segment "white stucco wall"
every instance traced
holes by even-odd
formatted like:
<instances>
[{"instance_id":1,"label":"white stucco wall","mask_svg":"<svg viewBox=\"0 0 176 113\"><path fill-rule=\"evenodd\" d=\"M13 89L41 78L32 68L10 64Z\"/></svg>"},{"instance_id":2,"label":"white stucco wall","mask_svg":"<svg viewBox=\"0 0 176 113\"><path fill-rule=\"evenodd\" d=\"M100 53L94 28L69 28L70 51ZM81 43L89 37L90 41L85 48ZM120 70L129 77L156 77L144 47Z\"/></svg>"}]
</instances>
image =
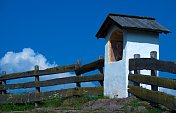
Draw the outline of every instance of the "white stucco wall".
<instances>
[{"instance_id":1,"label":"white stucco wall","mask_svg":"<svg viewBox=\"0 0 176 113\"><path fill-rule=\"evenodd\" d=\"M110 63L108 61L108 41L111 35L111 33L117 29L119 29L115 26L112 26L107 35L105 39L106 39L105 52L105 59L104 78L104 95L109 97L112 98L116 97L120 98L124 98L128 96L127 85L128 87L128 76L129 72L128 67L129 64L128 63L130 58L134 58L134 54L140 54L141 56L141 58L149 58L150 56L150 52L153 51L157 51L157 56L159 59L159 51L158 38L158 34L154 33L130 31L123 31L123 57L121 61L114 62ZM149 74L150 76L150 71L141 71L142 74Z\"/></svg>"},{"instance_id":2,"label":"white stucco wall","mask_svg":"<svg viewBox=\"0 0 176 113\"><path fill-rule=\"evenodd\" d=\"M128 64L129 66L129 60L130 58L134 58L134 54L140 54L140 57L143 58L150 58L150 52L153 51L157 51L157 59L159 59L159 37L157 33L146 32L138 31L125 31L126 37L127 37L126 50L126 73L129 73ZM151 73L151 71L147 70L140 70L141 74L150 75ZM149 89L152 87L149 85L145 85L143 83L141 86ZM127 80L128 82L128 79Z\"/></svg>"},{"instance_id":3,"label":"white stucco wall","mask_svg":"<svg viewBox=\"0 0 176 113\"><path fill-rule=\"evenodd\" d=\"M127 91L127 88L123 86L127 85L126 84L126 79L127 79L125 75L126 75L126 70L125 72L126 68L125 70L126 66L125 65L126 59L125 61L126 55L125 51L123 51L123 56L122 60L118 61L119 62L115 62L109 63L108 60L108 42L112 32L116 30L117 28L116 26L112 26L107 36L106 37L105 54L105 60L104 77L104 95L112 98L116 97L120 98L122 97L126 97L127 95L127 93L123 93Z\"/></svg>"}]
</instances>

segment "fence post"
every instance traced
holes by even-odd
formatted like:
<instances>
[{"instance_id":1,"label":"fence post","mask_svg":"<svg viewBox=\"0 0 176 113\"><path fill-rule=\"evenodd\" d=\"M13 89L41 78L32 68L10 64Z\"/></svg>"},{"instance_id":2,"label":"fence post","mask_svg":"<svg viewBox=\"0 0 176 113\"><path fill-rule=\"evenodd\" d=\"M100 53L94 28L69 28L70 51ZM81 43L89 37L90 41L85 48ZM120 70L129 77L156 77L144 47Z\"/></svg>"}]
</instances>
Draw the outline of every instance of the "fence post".
<instances>
[{"instance_id":1,"label":"fence post","mask_svg":"<svg viewBox=\"0 0 176 113\"><path fill-rule=\"evenodd\" d=\"M134 59L140 58L140 54L134 54ZM140 74L140 70L134 70L134 74ZM134 86L139 86L140 88L140 83L133 82L134 84Z\"/></svg>"},{"instance_id":2,"label":"fence post","mask_svg":"<svg viewBox=\"0 0 176 113\"><path fill-rule=\"evenodd\" d=\"M156 59L157 59L157 52L155 51L151 51L150 53L150 57ZM156 91L158 91L158 86L152 85L151 86L151 90ZM157 71L155 70L151 70L151 76L157 76ZM155 107L158 107L158 104L156 103L151 102L151 105Z\"/></svg>"},{"instance_id":3,"label":"fence post","mask_svg":"<svg viewBox=\"0 0 176 113\"><path fill-rule=\"evenodd\" d=\"M103 70L103 68L99 68L98 71L99 69L99 74L101 74L103 76L104 75ZM100 83L99 84L103 87L103 85L104 85L102 80L98 82ZM103 56L100 55L99 58L99 60L103 59Z\"/></svg>"},{"instance_id":4,"label":"fence post","mask_svg":"<svg viewBox=\"0 0 176 113\"><path fill-rule=\"evenodd\" d=\"M150 51L150 57L156 59L157 59L157 52L156 51L152 51L151 53ZM158 86L152 85L151 84L151 89L154 91L158 91ZM151 76L157 76L157 71L155 70L151 70Z\"/></svg>"},{"instance_id":5,"label":"fence post","mask_svg":"<svg viewBox=\"0 0 176 113\"><path fill-rule=\"evenodd\" d=\"M81 60L78 60L76 64L76 69L80 68L81 66ZM77 88L81 87L81 83L79 82L77 82L76 85L76 87L79 87ZM80 76L82 75L77 75L76 73L76 76Z\"/></svg>"},{"instance_id":6,"label":"fence post","mask_svg":"<svg viewBox=\"0 0 176 113\"><path fill-rule=\"evenodd\" d=\"M39 76L37 75L39 70L39 66L37 65L34 67L35 71L34 69L35 79L35 83L38 85L39 80ZM41 86L36 86L36 93L40 93L40 87Z\"/></svg>"},{"instance_id":7,"label":"fence post","mask_svg":"<svg viewBox=\"0 0 176 113\"><path fill-rule=\"evenodd\" d=\"M2 84L5 88L6 82L6 80L3 80L2 83ZM2 90L2 95L5 95L7 93L6 90ZM5 76L6 75L6 71L2 71L2 76Z\"/></svg>"}]
</instances>

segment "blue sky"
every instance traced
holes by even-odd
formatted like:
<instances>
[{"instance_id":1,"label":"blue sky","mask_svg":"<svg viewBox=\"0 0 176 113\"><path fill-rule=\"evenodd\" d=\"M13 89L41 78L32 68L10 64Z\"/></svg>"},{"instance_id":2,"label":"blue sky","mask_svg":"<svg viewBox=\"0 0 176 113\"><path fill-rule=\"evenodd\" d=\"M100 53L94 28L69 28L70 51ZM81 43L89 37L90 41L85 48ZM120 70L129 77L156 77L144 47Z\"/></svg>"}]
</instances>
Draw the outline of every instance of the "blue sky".
<instances>
[{"instance_id":1,"label":"blue sky","mask_svg":"<svg viewBox=\"0 0 176 113\"><path fill-rule=\"evenodd\" d=\"M61 65L76 63L77 59L82 59L83 63L86 63L97 59L99 55L104 55L104 47L105 41L102 39L97 40L95 35L98 30L106 17L109 13L114 13L145 16L150 16L156 18L161 24L170 29L172 33L167 35L163 34L160 35L160 59L175 61L176 59L176 46L175 48L176 40L176 13L175 15L176 7L176 0L61 0L0 0L0 35L1 41L0 48L0 58L2 58L8 51L19 52L24 48L32 48L35 52L40 53L45 56L47 60L51 63L55 62L56 64Z\"/></svg>"}]
</instances>

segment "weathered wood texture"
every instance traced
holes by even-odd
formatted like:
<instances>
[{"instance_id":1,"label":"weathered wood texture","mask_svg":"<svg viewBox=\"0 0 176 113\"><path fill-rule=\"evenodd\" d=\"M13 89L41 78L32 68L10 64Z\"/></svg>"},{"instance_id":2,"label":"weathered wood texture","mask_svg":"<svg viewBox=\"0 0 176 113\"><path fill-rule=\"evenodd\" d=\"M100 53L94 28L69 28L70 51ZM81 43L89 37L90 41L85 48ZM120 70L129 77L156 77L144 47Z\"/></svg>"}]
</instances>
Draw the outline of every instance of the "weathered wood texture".
<instances>
[{"instance_id":1,"label":"weathered wood texture","mask_svg":"<svg viewBox=\"0 0 176 113\"><path fill-rule=\"evenodd\" d=\"M39 70L39 66L37 64L34 68L35 79L35 83L38 84L38 83L40 80L39 81L39 76L37 74ZM40 91L40 87L35 87L36 91L36 93L39 93Z\"/></svg>"},{"instance_id":2,"label":"weathered wood texture","mask_svg":"<svg viewBox=\"0 0 176 113\"><path fill-rule=\"evenodd\" d=\"M140 54L134 54L134 59L136 59L140 58ZM140 74L140 70L134 70L134 74ZM140 83L134 82L134 86L140 86Z\"/></svg>"},{"instance_id":3,"label":"weathered wood texture","mask_svg":"<svg viewBox=\"0 0 176 113\"><path fill-rule=\"evenodd\" d=\"M99 69L103 67L104 67L104 59L100 59L96 61L82 66L76 70L75 71L76 74L78 75L83 74L87 72L93 71L94 70Z\"/></svg>"},{"instance_id":4,"label":"weathered wood texture","mask_svg":"<svg viewBox=\"0 0 176 113\"><path fill-rule=\"evenodd\" d=\"M39 101L55 97L68 97L72 96L91 95L102 95L103 93L103 87L81 88L75 88L64 90L55 91L45 92L40 93L40 87L44 87L49 86L64 84L73 83L90 82L95 81L103 81L104 79L103 74L99 74L87 76L75 76L71 77L59 78L49 80L41 81L39 80L39 76L54 74L69 72L78 72L75 74L79 75L86 72L92 71L96 69L102 69L104 66L104 61L105 60L101 59L94 62L82 66L78 66L78 64L76 64L65 66L58 66L53 68L49 68L44 70L39 70L39 68L37 65L34 70L25 72L9 74L0 77L0 82L2 82L8 80L21 78L30 77L35 77L35 81L34 82L30 82L15 84L0 84L0 91L11 90L9 89L29 88L36 88L36 92L35 93L27 94L20 94L14 95L16 94L10 94L0 95L0 103L22 103Z\"/></svg>"},{"instance_id":5,"label":"weathered wood texture","mask_svg":"<svg viewBox=\"0 0 176 113\"><path fill-rule=\"evenodd\" d=\"M77 62L76 69L80 68L81 66L81 60L78 60ZM81 83L79 82L77 82L76 85L76 87L81 87ZM78 76L82 76L80 75L75 75Z\"/></svg>"},{"instance_id":6,"label":"weathered wood texture","mask_svg":"<svg viewBox=\"0 0 176 113\"><path fill-rule=\"evenodd\" d=\"M81 76L76 76L70 77L60 78L43 81L33 82L22 83L16 84L7 84L4 86L5 85L0 85L0 90L8 90L13 89L26 88L41 87L49 86L58 85L71 83L84 82L100 81L103 81L104 79L103 75L101 74L95 74L97 75Z\"/></svg>"},{"instance_id":7,"label":"weathered wood texture","mask_svg":"<svg viewBox=\"0 0 176 113\"><path fill-rule=\"evenodd\" d=\"M2 80L2 86L5 86L6 84L6 80ZM0 90L2 91L1 94L4 95L8 92L5 90ZM2 76L5 76L6 75L6 71L2 71Z\"/></svg>"},{"instance_id":8,"label":"weathered wood texture","mask_svg":"<svg viewBox=\"0 0 176 113\"><path fill-rule=\"evenodd\" d=\"M161 92L155 91L150 90L142 88L136 86L128 85L128 89L129 87L128 92L129 92L136 96L140 98L151 102L158 103L165 106L169 108L169 109L176 110L176 97L171 95L166 94Z\"/></svg>"},{"instance_id":9,"label":"weathered wood texture","mask_svg":"<svg viewBox=\"0 0 176 113\"><path fill-rule=\"evenodd\" d=\"M55 91L45 92L39 93L23 94L13 95L15 94L0 95L0 104L11 103L26 103L38 101L44 100L57 97L57 98L60 97L69 97L74 96L91 95L102 95L103 93L103 87L91 87L87 88L75 88L63 90Z\"/></svg>"},{"instance_id":10,"label":"weathered wood texture","mask_svg":"<svg viewBox=\"0 0 176 113\"><path fill-rule=\"evenodd\" d=\"M158 59L157 58L157 52L156 51L152 51L151 53L150 51L150 58ZM156 91L158 91L158 86L154 85L151 85L151 90ZM151 76L157 76L157 70L151 70Z\"/></svg>"},{"instance_id":11,"label":"weathered wood texture","mask_svg":"<svg viewBox=\"0 0 176 113\"><path fill-rule=\"evenodd\" d=\"M102 67L97 70L99 70L99 74L105 75L104 74L103 67ZM104 78L103 80L99 80L99 83L103 88L104 84ZM99 56L99 60L103 60L104 59L103 56Z\"/></svg>"},{"instance_id":12,"label":"weathered wood texture","mask_svg":"<svg viewBox=\"0 0 176 113\"><path fill-rule=\"evenodd\" d=\"M13 79L22 78L29 77L33 77L37 75L40 76L54 74L62 73L67 72L74 72L75 70L75 64L71 65L65 66L58 66L53 68L49 68L44 70L38 70L36 74L35 71L36 70L24 72L19 73L7 74L4 76L0 77L0 81Z\"/></svg>"},{"instance_id":13,"label":"weathered wood texture","mask_svg":"<svg viewBox=\"0 0 176 113\"><path fill-rule=\"evenodd\" d=\"M176 64L175 62L163 61L152 58L142 58L138 59L130 59L129 62L129 69L130 71L135 70L144 70L142 69L151 70L156 70L165 72L169 72L175 74L176 74Z\"/></svg>"},{"instance_id":14,"label":"weathered wood texture","mask_svg":"<svg viewBox=\"0 0 176 113\"><path fill-rule=\"evenodd\" d=\"M153 76L136 74L130 74L128 77L129 80L134 82L146 84L151 85L153 85L166 88L172 89L176 90L176 80L165 78Z\"/></svg>"}]
</instances>

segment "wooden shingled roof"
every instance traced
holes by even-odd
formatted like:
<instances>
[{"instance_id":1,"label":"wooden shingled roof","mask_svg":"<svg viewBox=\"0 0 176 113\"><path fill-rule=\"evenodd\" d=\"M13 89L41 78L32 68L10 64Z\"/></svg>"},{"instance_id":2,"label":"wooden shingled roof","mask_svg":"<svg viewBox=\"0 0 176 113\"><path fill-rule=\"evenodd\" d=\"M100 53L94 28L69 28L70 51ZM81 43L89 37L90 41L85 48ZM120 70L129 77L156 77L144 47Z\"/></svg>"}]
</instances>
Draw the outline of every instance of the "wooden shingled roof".
<instances>
[{"instance_id":1,"label":"wooden shingled roof","mask_svg":"<svg viewBox=\"0 0 176 113\"><path fill-rule=\"evenodd\" d=\"M138 30L154 32L161 33L170 33L170 30L166 28L160 24L155 20L155 18L139 16L134 16L118 14L109 14L99 30L96 35L97 38L104 38L106 35L111 25L115 25L120 28L123 29L129 29Z\"/></svg>"}]
</instances>

